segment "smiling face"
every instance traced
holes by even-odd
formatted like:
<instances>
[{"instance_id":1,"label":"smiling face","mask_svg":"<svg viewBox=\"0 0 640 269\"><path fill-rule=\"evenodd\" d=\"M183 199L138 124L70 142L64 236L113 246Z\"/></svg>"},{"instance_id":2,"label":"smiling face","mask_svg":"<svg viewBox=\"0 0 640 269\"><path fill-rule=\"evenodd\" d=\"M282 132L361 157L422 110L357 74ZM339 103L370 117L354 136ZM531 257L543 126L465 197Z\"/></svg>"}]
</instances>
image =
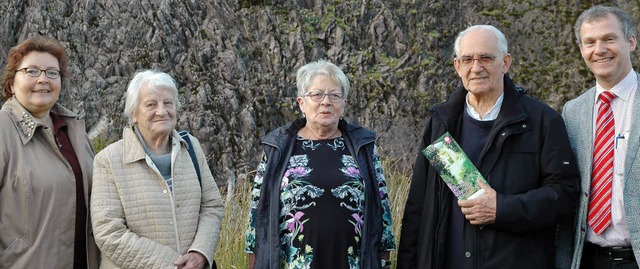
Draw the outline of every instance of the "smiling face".
<instances>
[{"instance_id":1,"label":"smiling face","mask_svg":"<svg viewBox=\"0 0 640 269\"><path fill-rule=\"evenodd\" d=\"M306 125L314 129L320 129L324 128L331 129L337 129L338 123L344 111L345 103L346 101L343 99L337 102L331 102L329 96L324 96L322 100L318 102L314 101L309 97L304 96L296 98L300 107L307 120ZM333 93L342 95L343 94L341 86L339 83L335 82L325 75L317 75L312 80L306 94L319 93L331 94Z\"/></svg>"},{"instance_id":2,"label":"smiling face","mask_svg":"<svg viewBox=\"0 0 640 269\"><path fill-rule=\"evenodd\" d=\"M175 127L177 123L176 116L176 103L173 91L166 87L152 88L147 84L142 86L139 93L138 103L133 113L133 121L146 141L150 141L165 137L169 135Z\"/></svg>"},{"instance_id":3,"label":"smiling face","mask_svg":"<svg viewBox=\"0 0 640 269\"><path fill-rule=\"evenodd\" d=\"M585 21L580 28L580 48L581 54L588 68L592 71L600 85L607 89L611 88L619 82L630 72L632 67L631 62L630 55L636 46L636 37L632 36L627 40L624 35L620 22L614 15L610 14L606 17L590 21Z\"/></svg>"},{"instance_id":4,"label":"smiling face","mask_svg":"<svg viewBox=\"0 0 640 269\"><path fill-rule=\"evenodd\" d=\"M454 61L455 68L462 81L464 86L471 94L478 95L498 95L502 93L503 89L503 77L508 72L511 62L511 54L502 55L499 53L498 42L495 34L489 30L483 29L476 29L465 34L460 41L460 55L456 55L458 59L467 58L472 58L479 59L483 57L496 57L493 63L483 65L477 60L473 60L471 67L463 67L459 60Z\"/></svg>"},{"instance_id":5,"label":"smiling face","mask_svg":"<svg viewBox=\"0 0 640 269\"><path fill-rule=\"evenodd\" d=\"M47 78L42 71L39 77L30 77L26 75L24 71L17 71L11 89L19 103L29 111L35 118L42 118L48 115L49 111L54 105L58 99L61 88L61 77L54 79ZM18 66L18 70L25 68L33 68L43 70L60 70L58 59L51 54L44 52L32 51L24 57Z\"/></svg>"}]
</instances>

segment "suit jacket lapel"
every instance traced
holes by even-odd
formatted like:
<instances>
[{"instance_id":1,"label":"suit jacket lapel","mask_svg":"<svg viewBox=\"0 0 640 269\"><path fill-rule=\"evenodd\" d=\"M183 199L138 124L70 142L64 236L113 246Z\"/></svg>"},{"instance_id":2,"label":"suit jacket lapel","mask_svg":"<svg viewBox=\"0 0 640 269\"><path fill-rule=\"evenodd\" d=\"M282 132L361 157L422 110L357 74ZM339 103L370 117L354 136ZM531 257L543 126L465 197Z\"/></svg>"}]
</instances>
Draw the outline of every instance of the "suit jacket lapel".
<instances>
[{"instance_id":1,"label":"suit jacket lapel","mask_svg":"<svg viewBox=\"0 0 640 269\"><path fill-rule=\"evenodd\" d=\"M588 132L581 132L579 136L579 142L580 144L577 148L585 150L587 152L577 154L577 158L581 158L580 163L580 170L584 172L581 173L583 178L582 183L582 187L588 189L590 188L590 182L592 165L593 155L593 140L594 132L593 128L594 116L593 110L596 90L594 86L587 93L586 98L582 106L586 108L583 115L578 115L578 126L588 126Z\"/></svg>"}]
</instances>

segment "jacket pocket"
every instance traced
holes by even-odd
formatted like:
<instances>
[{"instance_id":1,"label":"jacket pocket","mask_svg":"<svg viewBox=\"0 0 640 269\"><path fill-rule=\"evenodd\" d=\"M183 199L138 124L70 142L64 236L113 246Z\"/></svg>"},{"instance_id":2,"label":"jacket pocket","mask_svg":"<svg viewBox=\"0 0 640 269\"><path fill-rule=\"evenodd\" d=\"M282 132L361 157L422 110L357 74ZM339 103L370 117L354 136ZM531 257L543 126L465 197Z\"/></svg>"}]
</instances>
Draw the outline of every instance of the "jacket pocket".
<instances>
[{"instance_id":1,"label":"jacket pocket","mask_svg":"<svg viewBox=\"0 0 640 269\"><path fill-rule=\"evenodd\" d=\"M30 245L20 236L14 240L7 248L0 253L0 268L11 268L11 265L15 264L21 256L25 254L30 247Z\"/></svg>"}]
</instances>

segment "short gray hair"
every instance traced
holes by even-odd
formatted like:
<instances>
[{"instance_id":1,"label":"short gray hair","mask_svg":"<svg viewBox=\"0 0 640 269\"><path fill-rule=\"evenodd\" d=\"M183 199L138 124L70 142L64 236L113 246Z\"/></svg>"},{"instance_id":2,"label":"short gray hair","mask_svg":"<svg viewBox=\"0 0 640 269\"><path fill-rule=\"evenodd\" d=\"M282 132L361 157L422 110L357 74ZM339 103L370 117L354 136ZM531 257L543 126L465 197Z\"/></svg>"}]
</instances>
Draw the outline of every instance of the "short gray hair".
<instances>
[{"instance_id":1,"label":"short gray hair","mask_svg":"<svg viewBox=\"0 0 640 269\"><path fill-rule=\"evenodd\" d=\"M159 87L165 87L171 89L174 95L176 110L179 110L181 105L179 99L179 94L174 79L166 73L152 70L144 70L136 73L130 82L127 88L124 113L131 124L133 121L133 114L138 104L140 90L146 85L151 85L150 89L155 90Z\"/></svg>"},{"instance_id":2,"label":"short gray hair","mask_svg":"<svg viewBox=\"0 0 640 269\"><path fill-rule=\"evenodd\" d=\"M304 96L309 88L312 80L315 76L320 75L326 76L336 83L341 85L343 97L347 99L350 89L350 84L348 79L344 72L336 65L326 60L318 60L307 64L298 69L296 78L297 92L297 96Z\"/></svg>"},{"instance_id":3,"label":"short gray hair","mask_svg":"<svg viewBox=\"0 0 640 269\"><path fill-rule=\"evenodd\" d=\"M460 47L461 39L468 33L474 30L481 29L487 30L492 32L495 34L498 46L499 53L502 55L506 55L508 52L508 43L506 38L504 34L500 30L495 27L491 25L473 25L460 32L457 36L454 45L455 56L460 58Z\"/></svg>"},{"instance_id":4,"label":"short gray hair","mask_svg":"<svg viewBox=\"0 0 640 269\"><path fill-rule=\"evenodd\" d=\"M584 22L593 22L608 17L610 14L617 18L621 25L621 29L624 34L626 40L628 40L635 35L635 29L633 19L627 12L617 7L613 7L598 5L592 7L585 11L579 16L574 25L574 31L578 45L581 46L581 38L580 31L581 27Z\"/></svg>"}]
</instances>

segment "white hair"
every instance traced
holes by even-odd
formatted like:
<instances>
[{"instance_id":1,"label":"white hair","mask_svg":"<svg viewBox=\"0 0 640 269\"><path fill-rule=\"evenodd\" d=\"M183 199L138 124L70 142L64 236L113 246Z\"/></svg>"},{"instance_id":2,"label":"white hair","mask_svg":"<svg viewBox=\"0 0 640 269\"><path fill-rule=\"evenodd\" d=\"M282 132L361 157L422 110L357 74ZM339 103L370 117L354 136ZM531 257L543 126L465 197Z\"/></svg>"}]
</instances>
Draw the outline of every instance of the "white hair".
<instances>
[{"instance_id":1,"label":"white hair","mask_svg":"<svg viewBox=\"0 0 640 269\"><path fill-rule=\"evenodd\" d=\"M508 43L504 34L500 30L493 26L489 25L473 25L460 32L457 36L454 45L454 49L456 57L460 57L460 47L461 39L468 33L474 30L481 29L487 30L492 32L495 34L498 45L498 50L501 55L506 55L508 52Z\"/></svg>"},{"instance_id":2,"label":"white hair","mask_svg":"<svg viewBox=\"0 0 640 269\"><path fill-rule=\"evenodd\" d=\"M325 60L320 60L311 62L303 66L298 69L296 78L297 92L297 96L303 96L307 91L310 86L312 79L317 75L322 75L326 76L338 84L341 85L343 97L347 99L350 89L350 84L348 78L341 69L334 64Z\"/></svg>"},{"instance_id":3,"label":"white hair","mask_svg":"<svg viewBox=\"0 0 640 269\"><path fill-rule=\"evenodd\" d=\"M164 87L170 89L174 95L176 110L179 110L181 105L178 96L179 94L174 79L166 73L152 70L144 70L136 73L130 82L127 88L124 112L125 116L128 118L130 123L133 122L133 114L138 104L140 90L146 85L151 85L150 89L155 90L159 87Z\"/></svg>"}]
</instances>

